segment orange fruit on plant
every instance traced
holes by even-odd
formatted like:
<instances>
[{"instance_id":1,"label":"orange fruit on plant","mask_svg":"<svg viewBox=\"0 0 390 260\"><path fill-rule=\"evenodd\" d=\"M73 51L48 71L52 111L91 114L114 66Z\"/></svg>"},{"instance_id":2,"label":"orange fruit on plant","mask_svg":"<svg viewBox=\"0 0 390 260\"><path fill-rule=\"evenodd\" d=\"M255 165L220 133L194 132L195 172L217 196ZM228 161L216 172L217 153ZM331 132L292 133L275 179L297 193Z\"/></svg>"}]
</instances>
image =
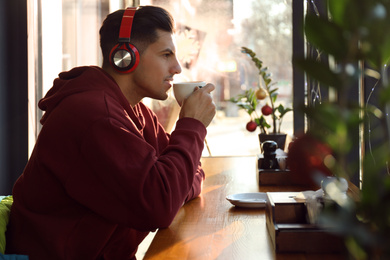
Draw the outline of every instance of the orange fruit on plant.
<instances>
[{"instance_id":1,"label":"orange fruit on plant","mask_svg":"<svg viewBox=\"0 0 390 260\"><path fill-rule=\"evenodd\" d=\"M262 89L264 88L259 88L255 93L256 97L258 100L262 100L266 98L267 97L267 93L266 90Z\"/></svg>"}]
</instances>

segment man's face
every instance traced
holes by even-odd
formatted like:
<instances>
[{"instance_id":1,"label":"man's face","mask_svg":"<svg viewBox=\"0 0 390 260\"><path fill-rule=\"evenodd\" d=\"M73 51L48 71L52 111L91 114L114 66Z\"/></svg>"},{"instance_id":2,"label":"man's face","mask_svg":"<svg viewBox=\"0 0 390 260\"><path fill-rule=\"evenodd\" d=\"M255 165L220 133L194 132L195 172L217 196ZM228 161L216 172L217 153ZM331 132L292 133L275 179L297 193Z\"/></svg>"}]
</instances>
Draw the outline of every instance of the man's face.
<instances>
[{"instance_id":1,"label":"man's face","mask_svg":"<svg viewBox=\"0 0 390 260\"><path fill-rule=\"evenodd\" d=\"M133 72L133 79L136 89L137 94L141 99L144 97L148 97L160 100L164 100L168 97L167 92L171 87L171 83L175 74L181 73L181 67L176 56L176 49L173 36L171 33L159 30L157 30L158 36L159 36L157 41L147 47L140 57L140 61L138 67Z\"/></svg>"}]
</instances>

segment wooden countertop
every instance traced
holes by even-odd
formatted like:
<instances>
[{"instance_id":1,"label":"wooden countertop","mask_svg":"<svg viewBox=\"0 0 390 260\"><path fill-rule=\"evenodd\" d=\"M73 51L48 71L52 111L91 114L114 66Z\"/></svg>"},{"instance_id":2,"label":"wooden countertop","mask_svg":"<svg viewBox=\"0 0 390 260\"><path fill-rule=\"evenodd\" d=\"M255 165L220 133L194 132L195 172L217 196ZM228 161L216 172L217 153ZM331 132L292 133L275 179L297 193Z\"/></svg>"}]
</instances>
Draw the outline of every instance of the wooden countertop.
<instances>
[{"instance_id":1,"label":"wooden countertop","mask_svg":"<svg viewBox=\"0 0 390 260\"><path fill-rule=\"evenodd\" d=\"M276 254L266 228L266 218L264 209L252 209L235 207L226 200L227 195L238 193L256 192L291 191L302 191L302 187L294 186L258 186L256 167L257 157L203 157L202 162L206 177L201 195L183 206L178 213L170 227L158 231L145 255L144 259L199 259L203 260L210 259L241 259L245 260L260 259L345 259L339 255L289 254Z\"/></svg>"}]
</instances>

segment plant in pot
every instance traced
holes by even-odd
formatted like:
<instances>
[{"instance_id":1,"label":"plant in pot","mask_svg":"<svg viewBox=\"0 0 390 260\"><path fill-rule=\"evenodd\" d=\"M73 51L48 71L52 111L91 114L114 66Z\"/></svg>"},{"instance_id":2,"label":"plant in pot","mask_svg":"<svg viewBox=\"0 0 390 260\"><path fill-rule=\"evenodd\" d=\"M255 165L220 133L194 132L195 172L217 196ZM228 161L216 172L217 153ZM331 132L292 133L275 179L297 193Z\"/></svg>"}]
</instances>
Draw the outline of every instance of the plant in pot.
<instances>
[{"instance_id":1,"label":"plant in pot","mask_svg":"<svg viewBox=\"0 0 390 260\"><path fill-rule=\"evenodd\" d=\"M263 66L263 62L257 58L256 54L250 49L242 46L242 52L249 56L259 71L259 83L256 89L249 89L242 93L230 98L229 101L236 104L241 109L245 110L250 117L250 121L247 123L246 128L249 132L254 132L258 127L260 131L259 137L260 145L265 141L270 140L275 141L280 149L284 150L286 138L286 134L280 132L284 115L288 112L293 110L291 108L285 107L281 103L277 104L276 103L278 95L278 90L276 83L272 82L271 75L268 71L268 68ZM269 131L270 127L273 130ZM272 122L268 123L270 119Z\"/></svg>"}]
</instances>

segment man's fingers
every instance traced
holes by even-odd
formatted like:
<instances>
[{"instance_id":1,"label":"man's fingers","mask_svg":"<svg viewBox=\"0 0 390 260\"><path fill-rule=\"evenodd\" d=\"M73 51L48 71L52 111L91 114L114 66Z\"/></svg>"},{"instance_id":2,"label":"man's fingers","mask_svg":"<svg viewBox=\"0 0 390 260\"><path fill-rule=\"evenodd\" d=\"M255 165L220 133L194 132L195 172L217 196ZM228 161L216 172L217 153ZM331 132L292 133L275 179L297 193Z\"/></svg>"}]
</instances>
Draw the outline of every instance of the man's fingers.
<instances>
[{"instance_id":1,"label":"man's fingers","mask_svg":"<svg viewBox=\"0 0 390 260\"><path fill-rule=\"evenodd\" d=\"M213 84L209 83L200 89L202 89L202 90L207 92L210 93L214 90L215 90L215 86Z\"/></svg>"}]
</instances>

